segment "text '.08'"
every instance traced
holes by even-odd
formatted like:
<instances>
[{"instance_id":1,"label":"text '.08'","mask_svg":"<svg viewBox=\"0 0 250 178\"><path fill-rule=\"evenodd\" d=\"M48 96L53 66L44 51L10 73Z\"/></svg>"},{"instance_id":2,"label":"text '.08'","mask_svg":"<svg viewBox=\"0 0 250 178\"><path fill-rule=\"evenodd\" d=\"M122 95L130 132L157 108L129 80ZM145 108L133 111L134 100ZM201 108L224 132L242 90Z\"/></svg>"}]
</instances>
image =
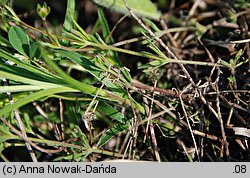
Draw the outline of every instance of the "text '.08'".
<instances>
[{"instance_id":1,"label":"text '.08'","mask_svg":"<svg viewBox=\"0 0 250 178\"><path fill-rule=\"evenodd\" d=\"M247 173L247 166L243 164L237 164L234 166L234 170L233 173L238 174L243 174Z\"/></svg>"}]
</instances>

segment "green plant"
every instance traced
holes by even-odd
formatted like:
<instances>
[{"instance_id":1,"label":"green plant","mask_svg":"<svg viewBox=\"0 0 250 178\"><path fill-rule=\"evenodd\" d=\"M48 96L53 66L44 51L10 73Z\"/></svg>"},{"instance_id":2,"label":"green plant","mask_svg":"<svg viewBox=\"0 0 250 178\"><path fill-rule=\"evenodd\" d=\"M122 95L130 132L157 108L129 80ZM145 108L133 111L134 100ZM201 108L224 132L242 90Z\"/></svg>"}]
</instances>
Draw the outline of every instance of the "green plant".
<instances>
[{"instance_id":1,"label":"green plant","mask_svg":"<svg viewBox=\"0 0 250 178\"><path fill-rule=\"evenodd\" d=\"M11 104L2 104L2 108L0 114L4 122L6 121L4 118L9 116L12 111L19 109L34 101L45 101L51 98L56 98L66 100L86 100L84 105L88 108L83 115L85 122L91 122L92 115L88 118L89 113L94 113L98 111L104 115L117 121L99 140L91 140L91 146L86 143L83 147L84 152L79 155L87 157L93 150L92 146L96 145L97 150L107 142L112 137L129 128L130 122L127 118L108 103L114 102L118 104L125 104L126 107L132 107L143 114L145 109L128 95L127 91L124 87L130 87L131 77L127 70L122 68L115 70L116 66L120 66L116 52L123 52L143 56L139 53L106 45L99 35L93 36L86 33L76 22L72 13L74 12L74 1L68 1L68 8L64 23L63 36L56 36L50 33L47 29L46 19L51 9L45 4L42 6L38 4L37 9L39 15L42 19L46 32L43 32L28 25L21 21L12 9L7 6L2 7L2 18L6 24L6 30L8 33L8 40L4 39L2 41L9 41L7 48L1 49L0 55L4 63L1 63L0 76L11 81L5 86L0 88L1 93L11 92L11 96L14 102ZM101 88L98 88L86 83L75 80L68 74L61 70L57 63L63 61L70 61L82 67L83 70L91 74L97 82L103 84ZM38 39L31 39L24 30L20 28L27 27L46 35L48 40L42 41ZM98 11L104 38L109 34L109 29L102 10ZM88 53L85 55L75 52L74 48L79 52L87 46L94 46L95 55ZM57 115L55 119L62 124L68 124L63 122L61 114L59 119ZM30 144L32 138L20 137ZM49 118L48 122L52 122L52 128L55 129L56 123ZM11 19L16 24L9 27L8 23ZM84 93L88 95L82 95L82 99L77 97L77 93ZM91 127L89 128L90 136L89 140L94 134ZM65 44L71 44L71 47L61 45L60 41ZM64 147L65 143L53 145ZM49 145L50 141L41 141L40 143L46 143ZM19 99L16 95L20 95L20 91L23 97ZM72 154L76 154L74 150L74 145L72 148ZM13 52L9 51L11 47L15 50ZM83 104L76 101L78 106ZM82 133L86 141L87 136ZM67 135L67 137L72 137L70 133ZM31 131L30 132L36 136L37 134ZM43 64L39 62L42 58ZM13 130L15 126L10 126ZM11 63L15 65L8 65ZM104 85L106 89L103 89Z\"/></svg>"},{"instance_id":2,"label":"green plant","mask_svg":"<svg viewBox=\"0 0 250 178\"><path fill-rule=\"evenodd\" d=\"M249 8L250 6L250 4L248 0L236 0L235 5L234 3L234 7L239 8Z\"/></svg>"},{"instance_id":3,"label":"green plant","mask_svg":"<svg viewBox=\"0 0 250 178\"><path fill-rule=\"evenodd\" d=\"M91 32L84 30L78 22L77 1L73 0L68 0L66 12L61 31L55 33L48 22L53 9L46 4L37 4L37 13L41 20L42 28L36 28L28 24L6 3L1 6L0 53L0 78L3 84L0 88L0 155L3 160L8 161L3 151L12 146L19 147L26 146L33 161L42 160L44 154L53 153L49 159L55 161L99 161L107 158L146 159L159 161L178 160L178 151L171 153L165 153L165 138L174 138L178 147L183 150L185 156L184 160L192 161L196 160L188 152L183 140L187 139L188 145L194 146L196 159L200 160L198 144L194 134L223 144L227 141L222 131L223 138L202 134L210 129L199 131L194 129L206 127L213 127L212 119L217 118L220 122L220 129L224 129L220 111L219 88L220 70L229 70L231 75L228 79L232 90L237 89L237 82L236 69L246 64L246 60L242 61L245 51L240 49L234 57L226 58L216 63L205 60L193 60L184 49L178 50L178 43L174 44L176 37L190 35L187 40L197 40L201 43L208 30L215 30L211 24L205 25L194 17L187 22L179 18L177 27L161 30L158 21L161 14L150 0L144 1L116 0L99 1L93 0L97 8L95 21ZM142 36L122 41L116 43L115 30L128 15L123 16L112 29L104 7L125 14L130 14L134 21L131 29L136 29L135 35ZM194 76L198 76L206 70L198 72L196 68L211 70L210 76L193 80L185 65L193 66ZM125 67L123 63L131 63L137 74ZM206 97L211 97L216 91L216 102L212 103ZM216 143L210 143L217 159ZM132 46L136 41L136 51L123 45L128 44ZM216 70L218 74L214 83L212 79ZM209 80L204 85L200 85L201 80ZM205 114L206 108L213 114ZM182 80L180 76L184 76L188 80ZM174 41L165 40L166 36ZM116 145L110 146L115 139ZM205 48L208 55L212 58L206 47ZM173 86L177 88L172 90L168 88ZM200 46L195 48L199 53ZM140 62L134 62L140 57ZM146 155L140 155L141 150ZM168 1L161 1L162 5ZM161 21L163 26L166 21ZM170 34L175 33L175 38ZM169 47L171 42L174 47ZM181 68L182 74L177 67ZM36 150L33 155L32 149Z\"/></svg>"}]
</instances>

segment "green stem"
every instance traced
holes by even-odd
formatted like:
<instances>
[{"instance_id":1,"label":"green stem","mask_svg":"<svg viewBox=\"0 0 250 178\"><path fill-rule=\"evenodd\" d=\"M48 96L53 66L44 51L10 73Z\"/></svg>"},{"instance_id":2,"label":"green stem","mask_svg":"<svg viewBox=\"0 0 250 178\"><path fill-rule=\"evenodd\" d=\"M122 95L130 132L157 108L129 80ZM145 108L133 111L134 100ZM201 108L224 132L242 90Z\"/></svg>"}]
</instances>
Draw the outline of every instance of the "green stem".
<instances>
[{"instance_id":1,"label":"green stem","mask_svg":"<svg viewBox=\"0 0 250 178\"><path fill-rule=\"evenodd\" d=\"M100 44L89 42L88 41L88 45L91 46L99 48L103 50L111 50L123 53L134 55L136 56L149 58L158 60L162 60L162 58L151 54L139 52L131 51L132 50L123 49L112 46Z\"/></svg>"},{"instance_id":2,"label":"green stem","mask_svg":"<svg viewBox=\"0 0 250 178\"><path fill-rule=\"evenodd\" d=\"M45 18L43 19L42 20L43 24L45 28L48 38L49 38L53 45L57 45L55 41L53 39L49 32L47 23Z\"/></svg>"},{"instance_id":3,"label":"green stem","mask_svg":"<svg viewBox=\"0 0 250 178\"><path fill-rule=\"evenodd\" d=\"M103 154L111 156L119 157L123 157L123 154L120 154L109 151L97 149L98 148L88 148L78 145L74 145L76 144L62 142L50 140L35 138L28 137L29 140L36 143L42 144L46 144L47 146L60 147L70 148L77 149L84 151L95 153ZM12 139L21 140L23 140L18 136L16 136L12 135Z\"/></svg>"},{"instance_id":4,"label":"green stem","mask_svg":"<svg viewBox=\"0 0 250 178\"><path fill-rule=\"evenodd\" d=\"M92 42L88 42L89 47L90 46L99 48L103 50L111 50L123 53L134 55L136 56L148 58L158 60L165 61L170 63L185 64L196 65L209 66L213 66L218 65L222 67L224 67L224 65L222 64L217 64L209 62L194 61L178 60L173 59L166 57L163 58L149 53L137 52L125 49L118 48L113 46L106 45L94 43Z\"/></svg>"}]
</instances>

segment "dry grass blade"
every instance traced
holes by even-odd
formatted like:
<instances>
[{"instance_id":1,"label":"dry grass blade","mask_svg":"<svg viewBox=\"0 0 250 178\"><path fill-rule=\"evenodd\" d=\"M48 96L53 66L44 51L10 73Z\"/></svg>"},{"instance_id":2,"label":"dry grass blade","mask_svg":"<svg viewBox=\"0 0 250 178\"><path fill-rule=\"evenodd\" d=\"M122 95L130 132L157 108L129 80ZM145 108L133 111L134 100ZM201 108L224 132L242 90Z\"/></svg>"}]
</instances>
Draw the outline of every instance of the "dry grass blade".
<instances>
[{"instance_id":1,"label":"dry grass blade","mask_svg":"<svg viewBox=\"0 0 250 178\"><path fill-rule=\"evenodd\" d=\"M233 130L235 135L245 136L250 138L250 129L249 129L242 127L232 127Z\"/></svg>"}]
</instances>

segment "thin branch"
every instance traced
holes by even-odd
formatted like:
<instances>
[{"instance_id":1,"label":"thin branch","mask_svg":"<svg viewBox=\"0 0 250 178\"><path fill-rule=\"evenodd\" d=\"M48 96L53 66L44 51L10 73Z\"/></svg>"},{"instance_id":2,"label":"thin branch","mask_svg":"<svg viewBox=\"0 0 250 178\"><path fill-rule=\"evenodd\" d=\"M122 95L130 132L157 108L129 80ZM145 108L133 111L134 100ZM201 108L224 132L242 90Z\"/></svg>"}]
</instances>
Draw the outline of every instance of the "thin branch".
<instances>
[{"instance_id":1,"label":"thin branch","mask_svg":"<svg viewBox=\"0 0 250 178\"><path fill-rule=\"evenodd\" d=\"M221 114L220 105L220 100L219 100L220 98L219 89L218 85L221 71L219 67L217 68L218 72L215 85L217 93L216 98L216 105L218 114L218 118L220 122L220 126L221 130L222 138L223 139L222 146L221 150L223 154L224 149L222 148L226 148L225 149L226 156L228 161L229 159L229 149L227 140L225 132L224 125ZM221 157L223 155L222 153Z\"/></svg>"},{"instance_id":2,"label":"thin branch","mask_svg":"<svg viewBox=\"0 0 250 178\"><path fill-rule=\"evenodd\" d=\"M148 119L147 124L145 131L145 135L144 140L145 142L146 136L148 139L148 133L147 135L148 129L149 127L150 129L151 137L153 145L153 149L155 157L158 162L160 162L160 157L158 149L157 142L155 134L154 127L152 122L153 121ZM148 100L146 97L143 97L143 99L145 103L145 109L147 116L147 118L151 117L152 113L153 106L154 102L154 95L155 95L153 91L152 95L151 104L150 102L150 107L147 105L149 105ZM156 87L157 81L154 82L154 87Z\"/></svg>"},{"instance_id":3,"label":"thin branch","mask_svg":"<svg viewBox=\"0 0 250 178\"><path fill-rule=\"evenodd\" d=\"M13 111L19 127L21 131L21 134L23 138L27 139L27 136L24 125L23 124L22 120L19 114L18 110L14 109ZM25 140L25 144L27 148L33 162L37 162L37 159L33 150L30 143L26 141ZM7 93L10 104L13 104L14 102L12 98L11 93ZM8 85L8 81L5 79L3 79L4 85L8 86L6 85Z\"/></svg>"},{"instance_id":4,"label":"thin branch","mask_svg":"<svg viewBox=\"0 0 250 178\"><path fill-rule=\"evenodd\" d=\"M60 113L61 128L61 132L60 137L61 135L61 140L64 140L65 139L65 135L64 120L64 108L63 101L60 97L59 99Z\"/></svg>"},{"instance_id":5,"label":"thin branch","mask_svg":"<svg viewBox=\"0 0 250 178\"><path fill-rule=\"evenodd\" d=\"M55 150L51 150L42 148L38 146L31 141L30 140L27 136L27 135L25 136L20 132L11 124L7 122L7 120L1 117L0 118L13 132L26 142L30 145L37 149L38 150L42 152L49 153L57 153L62 151L63 149L61 146L59 149Z\"/></svg>"},{"instance_id":6,"label":"thin branch","mask_svg":"<svg viewBox=\"0 0 250 178\"><path fill-rule=\"evenodd\" d=\"M195 147L195 151L197 155L198 161L200 161L200 159L197 146L194 136L193 131L191 127L187 113L185 107L184 103L181 97L180 96L180 100L183 112L184 112L184 115L187 121L188 127L190 131L193 141Z\"/></svg>"},{"instance_id":7,"label":"thin branch","mask_svg":"<svg viewBox=\"0 0 250 178\"><path fill-rule=\"evenodd\" d=\"M131 96L128 90L128 87L127 90L128 92L127 92L131 107L132 108L133 116L131 128L132 139L130 147L130 156L132 152L132 156L131 159L135 159L136 149L137 140L138 132L139 120L137 114L137 112L135 108L132 100L132 96Z\"/></svg>"},{"instance_id":8,"label":"thin branch","mask_svg":"<svg viewBox=\"0 0 250 178\"><path fill-rule=\"evenodd\" d=\"M128 15L127 14L125 15L120 19L119 20L115 25L108 36L106 37L105 42L107 43L109 39L110 37L111 39L112 35L117 28L118 25L122 22L123 22L123 20L127 18Z\"/></svg>"},{"instance_id":9,"label":"thin branch","mask_svg":"<svg viewBox=\"0 0 250 178\"><path fill-rule=\"evenodd\" d=\"M46 122L51 130L53 131L54 135L57 140L61 140L60 137L60 133L58 129L55 125L55 124L50 121L47 114L45 112L37 102L33 101L32 103L35 107L37 111L38 111L40 115L44 117L46 120Z\"/></svg>"},{"instance_id":10,"label":"thin branch","mask_svg":"<svg viewBox=\"0 0 250 178\"><path fill-rule=\"evenodd\" d=\"M180 94L172 90L168 90L155 87L144 84L134 79L133 79L131 83L131 86L138 88L137 89L150 91L153 92L153 90L155 94L159 94L169 97L175 98L179 98L180 96ZM194 98L191 96L186 94L182 94L181 96L183 100L187 100L190 101ZM133 89L132 87L131 89Z\"/></svg>"},{"instance_id":11,"label":"thin branch","mask_svg":"<svg viewBox=\"0 0 250 178\"><path fill-rule=\"evenodd\" d=\"M214 135L209 134L205 133L202 132L197 130L193 130L193 133L196 135L209 139L215 141L220 141L221 143L221 139Z\"/></svg>"}]
</instances>

